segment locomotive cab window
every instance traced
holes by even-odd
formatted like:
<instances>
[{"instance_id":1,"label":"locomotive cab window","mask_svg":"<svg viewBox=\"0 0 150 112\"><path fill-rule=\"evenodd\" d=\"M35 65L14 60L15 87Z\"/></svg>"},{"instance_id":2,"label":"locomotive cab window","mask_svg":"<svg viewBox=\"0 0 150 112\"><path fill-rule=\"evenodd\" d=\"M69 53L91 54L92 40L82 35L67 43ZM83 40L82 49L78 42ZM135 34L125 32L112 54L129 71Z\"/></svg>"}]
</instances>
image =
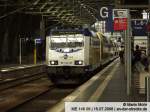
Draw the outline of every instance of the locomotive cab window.
<instances>
[{"instance_id":1,"label":"locomotive cab window","mask_svg":"<svg viewBox=\"0 0 150 112\"><path fill-rule=\"evenodd\" d=\"M77 34L75 35L63 35L55 36L51 36L51 42L50 47L51 49L64 48L70 48L83 47L84 45L84 37L81 35Z\"/></svg>"},{"instance_id":2,"label":"locomotive cab window","mask_svg":"<svg viewBox=\"0 0 150 112\"><path fill-rule=\"evenodd\" d=\"M50 47L51 49L62 48L66 47L66 37L64 36L58 37L60 36L52 36L51 38Z\"/></svg>"}]
</instances>

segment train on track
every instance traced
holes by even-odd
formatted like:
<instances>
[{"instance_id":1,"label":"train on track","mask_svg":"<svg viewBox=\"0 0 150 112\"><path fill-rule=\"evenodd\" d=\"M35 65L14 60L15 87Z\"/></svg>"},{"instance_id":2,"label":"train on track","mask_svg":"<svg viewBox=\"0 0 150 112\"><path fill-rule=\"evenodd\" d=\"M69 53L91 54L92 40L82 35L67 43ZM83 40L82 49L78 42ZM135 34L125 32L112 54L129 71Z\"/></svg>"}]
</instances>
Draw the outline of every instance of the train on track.
<instances>
[{"instance_id":1,"label":"train on track","mask_svg":"<svg viewBox=\"0 0 150 112\"><path fill-rule=\"evenodd\" d=\"M99 32L93 33L95 32L91 32L91 33L87 35L84 30L55 30L51 31L50 35L46 37L46 59L47 71L48 75L52 82L56 84L62 84L79 83L83 82L83 81L88 79L92 73L94 71L101 67L118 56L118 45Z\"/></svg>"}]
</instances>

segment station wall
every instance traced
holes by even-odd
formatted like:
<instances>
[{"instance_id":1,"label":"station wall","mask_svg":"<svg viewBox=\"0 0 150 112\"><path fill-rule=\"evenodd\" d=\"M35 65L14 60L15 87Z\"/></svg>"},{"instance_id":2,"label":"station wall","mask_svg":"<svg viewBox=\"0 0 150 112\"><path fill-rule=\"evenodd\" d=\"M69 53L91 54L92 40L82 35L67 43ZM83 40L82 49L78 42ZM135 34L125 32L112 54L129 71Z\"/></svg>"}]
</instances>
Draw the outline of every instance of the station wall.
<instances>
[{"instance_id":1,"label":"station wall","mask_svg":"<svg viewBox=\"0 0 150 112\"><path fill-rule=\"evenodd\" d=\"M40 23L41 17L37 16L27 15L19 14L15 14L2 19L0 19L0 27L1 25L0 32L0 64L3 65L1 64L19 63L19 37L24 38L28 37L29 38L33 38L37 36L39 36L40 30Z\"/></svg>"}]
</instances>

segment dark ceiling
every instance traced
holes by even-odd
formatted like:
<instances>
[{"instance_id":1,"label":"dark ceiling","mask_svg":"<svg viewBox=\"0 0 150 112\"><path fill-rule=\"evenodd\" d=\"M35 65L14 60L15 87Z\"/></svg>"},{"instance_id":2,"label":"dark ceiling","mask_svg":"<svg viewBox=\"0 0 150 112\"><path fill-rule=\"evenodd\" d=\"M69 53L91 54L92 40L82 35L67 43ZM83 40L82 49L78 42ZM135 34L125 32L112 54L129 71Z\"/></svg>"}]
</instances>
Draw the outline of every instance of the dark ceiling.
<instances>
[{"instance_id":1,"label":"dark ceiling","mask_svg":"<svg viewBox=\"0 0 150 112\"><path fill-rule=\"evenodd\" d=\"M141 4L148 4L148 0L0 0L0 20L5 18L10 15L17 13L27 14L32 15L38 15L43 17L46 18L46 21L50 21L52 22L65 24L78 26L79 25L88 24L92 24L96 21L97 17L96 15L99 14L99 8L102 6L106 6L110 5L116 7L120 5L131 5L136 4L134 5Z\"/></svg>"},{"instance_id":2,"label":"dark ceiling","mask_svg":"<svg viewBox=\"0 0 150 112\"><path fill-rule=\"evenodd\" d=\"M124 0L124 4L128 4L137 5L147 5L148 4L148 0Z\"/></svg>"},{"instance_id":3,"label":"dark ceiling","mask_svg":"<svg viewBox=\"0 0 150 112\"><path fill-rule=\"evenodd\" d=\"M52 21L59 22L65 24L75 25L90 24L94 23L96 20L96 16L99 12L99 7L103 6L104 5L113 5L115 4L114 0L0 0L0 19L2 19L6 17L15 13L20 13L34 15L40 15L46 18L47 21Z\"/></svg>"}]
</instances>

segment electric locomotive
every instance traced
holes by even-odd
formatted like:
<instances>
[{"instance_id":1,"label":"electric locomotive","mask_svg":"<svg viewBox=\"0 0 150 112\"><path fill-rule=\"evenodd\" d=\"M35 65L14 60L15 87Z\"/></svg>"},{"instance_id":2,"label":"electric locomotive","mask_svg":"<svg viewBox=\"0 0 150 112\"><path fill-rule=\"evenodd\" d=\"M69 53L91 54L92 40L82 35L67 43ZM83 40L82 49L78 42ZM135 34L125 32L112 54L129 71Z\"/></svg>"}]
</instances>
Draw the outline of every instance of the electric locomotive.
<instances>
[{"instance_id":1,"label":"electric locomotive","mask_svg":"<svg viewBox=\"0 0 150 112\"><path fill-rule=\"evenodd\" d=\"M84 34L86 33L82 30L53 30L50 35L46 37L46 57L47 71L48 75L52 82L56 84L80 83L88 78L92 72L100 67L104 64L111 60L112 58L116 57L115 52L116 52L114 47L115 47L113 43L109 42L107 38L101 33L96 32L98 33L91 32L90 35Z\"/></svg>"}]
</instances>

